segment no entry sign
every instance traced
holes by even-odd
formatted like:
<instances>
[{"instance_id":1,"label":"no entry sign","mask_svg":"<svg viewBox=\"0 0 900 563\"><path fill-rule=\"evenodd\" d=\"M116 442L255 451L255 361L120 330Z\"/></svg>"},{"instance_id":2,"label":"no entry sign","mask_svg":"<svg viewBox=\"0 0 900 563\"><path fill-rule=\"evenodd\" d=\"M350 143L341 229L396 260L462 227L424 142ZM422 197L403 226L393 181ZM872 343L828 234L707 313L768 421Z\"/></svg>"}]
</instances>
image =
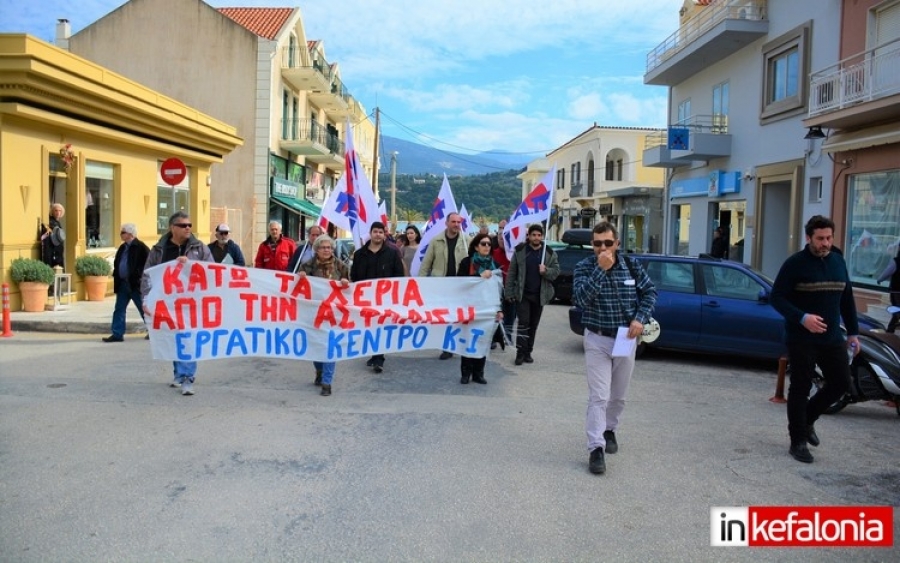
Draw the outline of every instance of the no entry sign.
<instances>
[{"instance_id":1,"label":"no entry sign","mask_svg":"<svg viewBox=\"0 0 900 563\"><path fill-rule=\"evenodd\" d=\"M172 157L164 161L161 167L161 175L163 182L173 187L179 184L185 179L187 172L186 165L180 159Z\"/></svg>"}]
</instances>

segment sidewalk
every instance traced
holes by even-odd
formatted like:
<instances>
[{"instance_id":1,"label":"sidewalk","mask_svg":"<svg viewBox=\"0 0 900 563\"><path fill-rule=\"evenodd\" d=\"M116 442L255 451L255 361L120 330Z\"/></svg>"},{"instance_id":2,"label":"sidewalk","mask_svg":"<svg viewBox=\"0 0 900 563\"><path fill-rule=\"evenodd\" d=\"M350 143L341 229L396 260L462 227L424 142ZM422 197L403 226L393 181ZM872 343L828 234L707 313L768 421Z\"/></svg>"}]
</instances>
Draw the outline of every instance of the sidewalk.
<instances>
[{"instance_id":1,"label":"sidewalk","mask_svg":"<svg viewBox=\"0 0 900 563\"><path fill-rule=\"evenodd\" d=\"M68 305L64 305L55 311L50 310L34 313L19 311L11 311L11 329L13 333L20 332L64 332L90 334L107 335L111 334L111 323L115 302L115 296L109 296L102 301L74 301ZM146 329L133 304L129 304L126 316L126 334L145 333Z\"/></svg>"}]
</instances>

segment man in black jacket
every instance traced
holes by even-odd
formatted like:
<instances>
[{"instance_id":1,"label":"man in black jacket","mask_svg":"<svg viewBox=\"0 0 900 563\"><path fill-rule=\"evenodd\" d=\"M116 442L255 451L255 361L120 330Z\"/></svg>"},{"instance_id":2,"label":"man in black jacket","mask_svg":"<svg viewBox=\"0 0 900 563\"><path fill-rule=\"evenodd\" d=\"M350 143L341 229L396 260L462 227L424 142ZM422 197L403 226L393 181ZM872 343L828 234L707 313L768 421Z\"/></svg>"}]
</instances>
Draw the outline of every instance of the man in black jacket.
<instances>
[{"instance_id":1,"label":"man in black jacket","mask_svg":"<svg viewBox=\"0 0 900 563\"><path fill-rule=\"evenodd\" d=\"M352 281L404 276L404 269L401 257L397 250L386 243L385 225L380 222L373 222L370 228L370 240L361 248L354 253L350 275ZM384 354L378 354L371 357L367 364L377 373L383 372Z\"/></svg>"},{"instance_id":2,"label":"man in black jacket","mask_svg":"<svg viewBox=\"0 0 900 563\"><path fill-rule=\"evenodd\" d=\"M833 248L834 223L828 218L818 215L811 218L805 226L807 245L784 262L775 280L770 300L772 305L785 319L785 336L791 368L791 374L787 406L788 426L791 444L789 452L796 460L805 463L814 462L806 443L817 447L820 442L813 425L826 408L845 393L850 383L847 349L854 354L859 352L857 312L847 268L842 255ZM826 384L810 399L812 377L817 364L821 370ZM842 319L846 329L846 342L841 327Z\"/></svg>"},{"instance_id":3,"label":"man in black jacket","mask_svg":"<svg viewBox=\"0 0 900 563\"><path fill-rule=\"evenodd\" d=\"M106 343L123 342L125 329L126 310L130 301L134 303L143 320L144 315L141 291L141 279L149 251L148 246L137 238L137 227L131 223L125 223L120 230L120 236L123 242L118 249L115 256L113 269L114 289L116 300L111 327L112 334L102 339Z\"/></svg>"}]
</instances>

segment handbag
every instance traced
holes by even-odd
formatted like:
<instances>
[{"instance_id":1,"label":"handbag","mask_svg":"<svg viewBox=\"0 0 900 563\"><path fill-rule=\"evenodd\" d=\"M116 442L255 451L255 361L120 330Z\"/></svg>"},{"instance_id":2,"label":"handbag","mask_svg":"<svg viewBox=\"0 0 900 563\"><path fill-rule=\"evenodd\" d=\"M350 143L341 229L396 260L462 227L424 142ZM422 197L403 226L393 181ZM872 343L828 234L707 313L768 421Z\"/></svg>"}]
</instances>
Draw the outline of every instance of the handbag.
<instances>
[{"instance_id":1,"label":"handbag","mask_svg":"<svg viewBox=\"0 0 900 563\"><path fill-rule=\"evenodd\" d=\"M641 342L650 343L654 342L659 336L661 329L660 324L651 316L648 321L644 326L642 333L639 338L640 338ZM636 284L638 279L631 258L626 255L624 258L629 271Z\"/></svg>"}]
</instances>

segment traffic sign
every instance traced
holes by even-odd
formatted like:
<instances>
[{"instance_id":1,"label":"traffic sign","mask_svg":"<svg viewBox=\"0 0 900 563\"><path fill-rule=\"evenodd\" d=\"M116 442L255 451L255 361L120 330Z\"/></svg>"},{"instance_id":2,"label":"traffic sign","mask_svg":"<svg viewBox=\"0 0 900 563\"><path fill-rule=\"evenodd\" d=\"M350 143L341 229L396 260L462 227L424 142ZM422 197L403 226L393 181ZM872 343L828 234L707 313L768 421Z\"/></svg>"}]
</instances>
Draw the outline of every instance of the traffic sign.
<instances>
[{"instance_id":1,"label":"traffic sign","mask_svg":"<svg viewBox=\"0 0 900 563\"><path fill-rule=\"evenodd\" d=\"M183 161L177 158L172 157L164 161L160 171L163 182L173 187L181 183L185 178L187 174L187 168Z\"/></svg>"}]
</instances>

